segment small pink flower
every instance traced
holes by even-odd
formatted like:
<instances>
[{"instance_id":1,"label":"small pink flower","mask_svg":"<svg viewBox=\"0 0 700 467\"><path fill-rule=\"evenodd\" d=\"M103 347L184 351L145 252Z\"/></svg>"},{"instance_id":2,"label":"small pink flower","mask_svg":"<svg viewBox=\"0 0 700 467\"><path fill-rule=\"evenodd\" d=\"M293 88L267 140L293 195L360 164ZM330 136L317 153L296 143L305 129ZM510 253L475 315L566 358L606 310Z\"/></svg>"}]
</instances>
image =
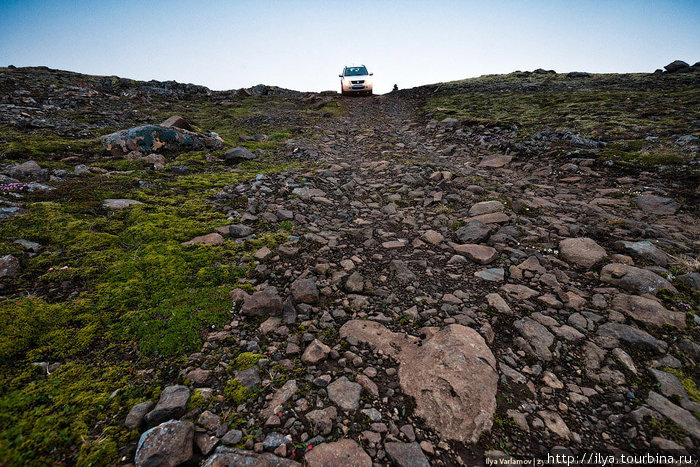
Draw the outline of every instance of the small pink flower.
<instances>
[{"instance_id":1,"label":"small pink flower","mask_svg":"<svg viewBox=\"0 0 700 467\"><path fill-rule=\"evenodd\" d=\"M62 270L66 270L69 269L69 266L64 266L60 269Z\"/></svg>"},{"instance_id":2,"label":"small pink flower","mask_svg":"<svg viewBox=\"0 0 700 467\"><path fill-rule=\"evenodd\" d=\"M211 328L214 329L215 327L215 325L212 325Z\"/></svg>"}]
</instances>

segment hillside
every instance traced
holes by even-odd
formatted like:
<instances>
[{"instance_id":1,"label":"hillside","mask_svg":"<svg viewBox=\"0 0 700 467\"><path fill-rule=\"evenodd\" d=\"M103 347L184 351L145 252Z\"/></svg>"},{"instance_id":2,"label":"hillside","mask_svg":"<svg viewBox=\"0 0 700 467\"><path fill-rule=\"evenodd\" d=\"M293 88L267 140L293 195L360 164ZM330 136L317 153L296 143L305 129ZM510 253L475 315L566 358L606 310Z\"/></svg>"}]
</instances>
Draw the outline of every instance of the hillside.
<instances>
[{"instance_id":1,"label":"hillside","mask_svg":"<svg viewBox=\"0 0 700 467\"><path fill-rule=\"evenodd\" d=\"M490 457L599 453L696 453L700 439L700 396L696 363L700 355L700 72L612 75L519 72L420 87L368 98L299 92L270 86L220 92L193 85L84 75L40 67L0 69L0 465L151 465L161 455L174 465L297 465L472 465Z\"/></svg>"}]
</instances>

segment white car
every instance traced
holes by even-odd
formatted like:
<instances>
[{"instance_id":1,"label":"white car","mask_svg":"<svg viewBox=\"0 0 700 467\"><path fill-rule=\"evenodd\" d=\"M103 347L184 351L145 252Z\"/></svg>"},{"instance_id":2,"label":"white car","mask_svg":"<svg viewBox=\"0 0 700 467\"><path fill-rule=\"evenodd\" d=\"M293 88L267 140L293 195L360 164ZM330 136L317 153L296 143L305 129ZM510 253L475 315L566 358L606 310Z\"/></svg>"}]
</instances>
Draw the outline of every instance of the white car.
<instances>
[{"instance_id":1,"label":"white car","mask_svg":"<svg viewBox=\"0 0 700 467\"><path fill-rule=\"evenodd\" d=\"M369 73L367 69L363 64L359 66L348 66L344 67L343 72L339 76L341 79L341 91L342 95L359 94L363 94L372 95L373 83L373 73Z\"/></svg>"}]
</instances>

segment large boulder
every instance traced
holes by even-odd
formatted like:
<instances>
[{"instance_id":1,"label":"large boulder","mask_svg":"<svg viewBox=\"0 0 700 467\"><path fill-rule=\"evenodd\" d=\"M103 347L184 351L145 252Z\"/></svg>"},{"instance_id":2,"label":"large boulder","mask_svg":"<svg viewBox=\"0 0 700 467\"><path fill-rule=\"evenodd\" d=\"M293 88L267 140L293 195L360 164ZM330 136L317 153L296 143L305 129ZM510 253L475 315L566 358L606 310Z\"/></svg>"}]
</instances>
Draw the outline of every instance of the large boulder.
<instances>
[{"instance_id":1,"label":"large boulder","mask_svg":"<svg viewBox=\"0 0 700 467\"><path fill-rule=\"evenodd\" d=\"M442 328L428 327L420 329L421 338L391 331L382 325L373 321L351 320L340 328L341 338L352 336L399 361L398 377L402 390L416 400L416 414L422 417L428 425L445 438L463 442L477 442L481 433L490 429L496 405L496 393L498 378L495 359L482 337L473 329L457 324L452 324Z\"/></svg>"},{"instance_id":2,"label":"large boulder","mask_svg":"<svg viewBox=\"0 0 700 467\"><path fill-rule=\"evenodd\" d=\"M213 134L206 134L194 132L175 127L166 127L159 125L145 125L119 131L102 137L101 141L105 148L114 156L124 155L132 151L138 151L146 153L157 152L176 152L208 149L213 150L223 149L223 142L220 137Z\"/></svg>"},{"instance_id":3,"label":"large boulder","mask_svg":"<svg viewBox=\"0 0 700 467\"><path fill-rule=\"evenodd\" d=\"M673 73L687 69L690 65L687 63L681 60L676 60L663 67L665 68L667 72L672 73Z\"/></svg>"},{"instance_id":4,"label":"large boulder","mask_svg":"<svg viewBox=\"0 0 700 467\"><path fill-rule=\"evenodd\" d=\"M193 454L193 445L194 427L191 422L186 422L170 420L155 427L143 433L139 440L136 452L135 463L137 467L174 467L190 460Z\"/></svg>"}]
</instances>

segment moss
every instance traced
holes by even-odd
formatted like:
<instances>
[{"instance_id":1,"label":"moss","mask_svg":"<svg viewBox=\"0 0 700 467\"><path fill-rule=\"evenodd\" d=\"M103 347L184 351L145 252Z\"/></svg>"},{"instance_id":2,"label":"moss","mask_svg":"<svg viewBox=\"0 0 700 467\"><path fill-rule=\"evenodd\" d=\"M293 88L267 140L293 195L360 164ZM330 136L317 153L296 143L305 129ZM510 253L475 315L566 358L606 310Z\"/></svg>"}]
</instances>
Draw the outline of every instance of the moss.
<instances>
[{"instance_id":1,"label":"moss","mask_svg":"<svg viewBox=\"0 0 700 467\"><path fill-rule=\"evenodd\" d=\"M224 390L224 396L226 400L233 405L237 405L241 404L247 400L254 396L254 391L245 387L241 383L238 379L229 380Z\"/></svg>"},{"instance_id":2,"label":"moss","mask_svg":"<svg viewBox=\"0 0 700 467\"><path fill-rule=\"evenodd\" d=\"M194 391L188 400L186 408L186 413L196 409L203 409L208 407L208 402L203 396L200 391Z\"/></svg>"},{"instance_id":3,"label":"moss","mask_svg":"<svg viewBox=\"0 0 700 467\"><path fill-rule=\"evenodd\" d=\"M257 364L258 360L265 357L264 355L250 352L243 352L236 357L232 363L232 367L236 370L245 370L250 368Z\"/></svg>"},{"instance_id":4,"label":"moss","mask_svg":"<svg viewBox=\"0 0 700 467\"><path fill-rule=\"evenodd\" d=\"M247 434L249 435L244 435L241 439L241 440L235 447L238 449L246 449L246 443L249 439L254 441L254 436L251 434Z\"/></svg>"},{"instance_id":5,"label":"moss","mask_svg":"<svg viewBox=\"0 0 700 467\"><path fill-rule=\"evenodd\" d=\"M666 367L663 368L663 370L676 376L680 381L687 393L690 399L695 402L700 402L700 391L697 386L693 378L685 374L682 370Z\"/></svg>"},{"instance_id":6,"label":"moss","mask_svg":"<svg viewBox=\"0 0 700 467\"><path fill-rule=\"evenodd\" d=\"M687 134L690 122L700 118L700 97L692 80L681 76L666 76L662 79L652 79L642 74L612 75L595 75L582 81L572 80L563 75L549 76L520 76L512 75L488 76L441 85L441 89L426 100L424 111L429 117L440 119L449 116L460 120L467 125L497 126L516 130L516 139L525 140L544 130L570 130L587 137L604 138L610 144L599 151L602 156L641 165L665 165L682 163L684 159L673 143L674 135ZM653 143L644 139L651 134L659 139Z\"/></svg>"},{"instance_id":7,"label":"moss","mask_svg":"<svg viewBox=\"0 0 700 467\"><path fill-rule=\"evenodd\" d=\"M129 363L110 365L98 365L78 363L69 363L63 365L48 377L44 374L36 375L28 381L24 378L12 380L0 395L0 448L3 462L12 465L68 463L82 465L108 465L117 462L116 446L134 440L138 433L128 431L119 425L128 409L153 393L153 389L146 386L129 384L129 376L133 371ZM96 422L107 423L106 427L95 430Z\"/></svg>"},{"instance_id":8,"label":"moss","mask_svg":"<svg viewBox=\"0 0 700 467\"><path fill-rule=\"evenodd\" d=\"M140 387L130 362L139 362L141 368L157 366L157 378L172 379L183 363L177 358L200 348L207 330L218 329L230 321L230 290L235 287L251 288L247 282L239 283L248 270L234 265L263 244L271 245L286 240L288 232L272 232L244 245L229 242L216 246L181 246L182 242L227 224L226 215L209 201L213 191L262 173L279 172L290 167L283 163L240 164L238 171L180 176L165 173L141 172L83 177L66 181L50 192L27 194L26 205L29 213L0 224L0 245L12 250L14 239L22 238L40 243L43 250L33 258L22 255L21 275L6 285L0 305L0 369L5 377L0 382L0 463L22 465L30 461L42 464L64 463L86 465L115 464L118 450L138 436L119 427L128 409L140 401L157 397L157 388ZM104 198L134 198L148 204L123 210L107 210L101 207ZM48 377L31 361L64 362L63 366ZM240 386L228 392L235 400L243 400L254 393ZM108 397L118 388L117 397ZM192 404L201 403L195 395Z\"/></svg>"},{"instance_id":9,"label":"moss","mask_svg":"<svg viewBox=\"0 0 700 467\"><path fill-rule=\"evenodd\" d=\"M83 139L70 139L62 137L48 130L37 130L30 134L22 133L10 127L4 126L0 128L1 137L0 141L0 152L11 158L24 157L30 157L38 161L49 159L54 156L63 157L77 153L100 151L102 146L99 138Z\"/></svg>"},{"instance_id":10,"label":"moss","mask_svg":"<svg viewBox=\"0 0 700 467\"><path fill-rule=\"evenodd\" d=\"M685 439L689 434L674 422L667 418L658 419L652 416L645 417L646 425L651 433L671 440L683 446Z\"/></svg>"}]
</instances>

